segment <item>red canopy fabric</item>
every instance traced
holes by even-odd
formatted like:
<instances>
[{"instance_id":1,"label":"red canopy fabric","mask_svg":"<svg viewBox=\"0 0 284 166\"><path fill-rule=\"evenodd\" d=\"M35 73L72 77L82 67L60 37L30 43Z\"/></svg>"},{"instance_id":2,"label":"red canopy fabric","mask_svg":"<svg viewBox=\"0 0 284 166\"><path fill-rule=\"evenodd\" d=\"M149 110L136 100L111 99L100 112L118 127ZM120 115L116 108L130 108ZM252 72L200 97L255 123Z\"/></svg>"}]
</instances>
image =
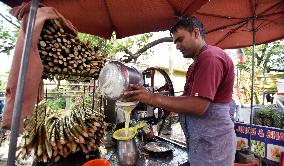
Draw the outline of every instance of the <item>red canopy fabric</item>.
<instances>
[{"instance_id":1,"label":"red canopy fabric","mask_svg":"<svg viewBox=\"0 0 284 166\"><path fill-rule=\"evenodd\" d=\"M256 32L256 39L255 44L261 44L266 43L280 39L284 38L284 0L241 0L237 1L233 0L211 0L211 1L202 6L194 15L200 19L204 24L207 35L206 34L206 39L207 43L218 46L222 48L240 48L249 46L253 44L253 30L257 31ZM255 25L253 25L253 20L255 14L255 21Z\"/></svg>"},{"instance_id":2,"label":"red canopy fabric","mask_svg":"<svg viewBox=\"0 0 284 166\"><path fill-rule=\"evenodd\" d=\"M65 18L69 19L78 30L78 31L87 33L109 39L114 31L117 38L121 38L142 33L159 31L168 30L170 25L171 25L176 17L183 15L190 15L208 1L206 0L86 0L82 1L74 0L41 0L40 2L48 6L55 7ZM3 0L3 2L13 7L13 6L20 5L23 0L16 0L12 1L8 0Z\"/></svg>"}]
</instances>

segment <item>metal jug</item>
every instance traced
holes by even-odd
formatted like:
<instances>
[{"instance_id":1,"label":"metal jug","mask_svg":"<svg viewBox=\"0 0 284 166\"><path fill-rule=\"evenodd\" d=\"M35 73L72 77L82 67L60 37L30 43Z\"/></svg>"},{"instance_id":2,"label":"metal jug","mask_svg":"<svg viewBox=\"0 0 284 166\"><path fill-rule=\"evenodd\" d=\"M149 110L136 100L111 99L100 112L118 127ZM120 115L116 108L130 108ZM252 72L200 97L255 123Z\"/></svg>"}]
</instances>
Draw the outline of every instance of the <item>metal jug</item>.
<instances>
[{"instance_id":1,"label":"metal jug","mask_svg":"<svg viewBox=\"0 0 284 166\"><path fill-rule=\"evenodd\" d=\"M127 140L118 140L118 160L120 164L120 165L127 166L135 166L138 160L139 156L138 148L137 148L135 140L135 136L134 138Z\"/></svg>"},{"instance_id":2,"label":"metal jug","mask_svg":"<svg viewBox=\"0 0 284 166\"><path fill-rule=\"evenodd\" d=\"M121 98L124 92L129 86L131 84L136 84L143 85L143 76L134 66L130 64L122 64L121 62L115 61L111 61L111 62L105 65L100 72L98 80L99 80L99 87L102 94L108 98L113 100L117 100Z\"/></svg>"}]
</instances>

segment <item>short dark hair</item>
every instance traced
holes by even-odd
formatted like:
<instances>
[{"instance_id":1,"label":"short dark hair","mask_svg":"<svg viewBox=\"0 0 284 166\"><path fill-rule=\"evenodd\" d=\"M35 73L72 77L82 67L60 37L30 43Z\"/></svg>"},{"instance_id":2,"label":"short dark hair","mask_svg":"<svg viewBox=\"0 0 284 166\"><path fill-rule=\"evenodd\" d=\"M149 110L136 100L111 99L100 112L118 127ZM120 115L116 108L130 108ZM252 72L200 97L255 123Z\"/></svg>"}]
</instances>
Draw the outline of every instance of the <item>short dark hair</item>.
<instances>
[{"instance_id":1,"label":"short dark hair","mask_svg":"<svg viewBox=\"0 0 284 166\"><path fill-rule=\"evenodd\" d=\"M201 21L196 18L197 17L192 16L188 17L189 16L181 16L183 17L179 17L170 29L170 33L172 34L177 31L177 29L182 27L186 29L188 30L186 31L192 32L194 28L198 28L200 32L202 38L205 40L205 30Z\"/></svg>"}]
</instances>

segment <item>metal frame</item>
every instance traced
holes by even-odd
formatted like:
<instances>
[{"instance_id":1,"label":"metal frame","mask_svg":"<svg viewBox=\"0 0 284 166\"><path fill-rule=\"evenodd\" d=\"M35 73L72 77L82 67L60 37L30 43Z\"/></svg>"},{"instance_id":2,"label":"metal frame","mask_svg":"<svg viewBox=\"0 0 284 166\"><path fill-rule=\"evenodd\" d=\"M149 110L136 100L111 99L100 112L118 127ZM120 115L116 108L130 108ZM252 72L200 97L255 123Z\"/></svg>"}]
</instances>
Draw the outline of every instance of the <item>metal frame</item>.
<instances>
[{"instance_id":1,"label":"metal frame","mask_svg":"<svg viewBox=\"0 0 284 166\"><path fill-rule=\"evenodd\" d=\"M257 18L256 13L256 5L255 6L254 4L253 15L252 23L253 31L252 29L253 33L253 37L252 54L252 67L251 84L251 103L250 108L251 106L250 111L250 133L248 142L249 150L251 150L251 145L252 129L253 118L253 114L254 104L253 106L254 98L254 71L255 73L254 69L255 63L254 65L255 51L256 35L257 28L256 30L255 23ZM259 1L255 0L255 2L257 5L257 2Z\"/></svg>"}]
</instances>

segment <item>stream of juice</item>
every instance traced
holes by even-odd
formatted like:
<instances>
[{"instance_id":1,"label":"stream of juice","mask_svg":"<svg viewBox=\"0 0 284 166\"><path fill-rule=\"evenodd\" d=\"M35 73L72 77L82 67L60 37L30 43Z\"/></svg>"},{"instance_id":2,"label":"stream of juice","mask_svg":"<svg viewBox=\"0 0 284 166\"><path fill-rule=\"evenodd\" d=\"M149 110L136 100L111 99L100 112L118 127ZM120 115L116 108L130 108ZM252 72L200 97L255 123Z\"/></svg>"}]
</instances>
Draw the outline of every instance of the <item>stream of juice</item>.
<instances>
[{"instance_id":1,"label":"stream of juice","mask_svg":"<svg viewBox=\"0 0 284 166\"><path fill-rule=\"evenodd\" d=\"M131 111L135 108L136 104L137 103L131 102L117 102L116 105L122 109L124 113L125 119L125 127L126 131L125 133L126 135L124 136L127 136L129 132L128 133L130 119Z\"/></svg>"}]
</instances>

